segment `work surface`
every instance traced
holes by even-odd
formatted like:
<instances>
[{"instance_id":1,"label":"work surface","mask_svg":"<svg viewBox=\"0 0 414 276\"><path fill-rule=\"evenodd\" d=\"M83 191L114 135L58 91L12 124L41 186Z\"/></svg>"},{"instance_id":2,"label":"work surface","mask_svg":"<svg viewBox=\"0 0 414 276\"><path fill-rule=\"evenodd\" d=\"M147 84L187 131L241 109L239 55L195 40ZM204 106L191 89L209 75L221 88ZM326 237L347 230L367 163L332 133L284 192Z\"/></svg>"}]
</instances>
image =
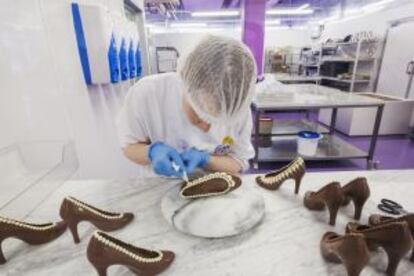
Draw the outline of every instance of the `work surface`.
<instances>
[{"instance_id":1,"label":"work surface","mask_svg":"<svg viewBox=\"0 0 414 276\"><path fill-rule=\"evenodd\" d=\"M53 194L28 217L32 221L47 221L59 219L58 213L60 204L64 196L71 195L98 207L120 212L133 211L137 218L126 228L112 233L117 237L143 247L167 249L176 252L176 260L163 275L273 275L319 275L346 275L343 265L327 264L321 257L319 251L320 237L327 231L335 231L342 233L347 222L351 220L353 207L344 208L339 213L336 227L332 227L327 224L328 216L327 212L311 212L303 207L303 196L306 191L316 189L333 180L337 180L344 183L358 176L367 176L371 187L371 198L364 209L362 221L366 223L369 213L377 212L376 205L382 197L398 200L407 210L414 211L414 171L373 171L349 172L310 173L305 176L299 196L293 195L293 182L286 182L279 191L270 192L258 187L254 182L255 175L243 176L243 185L251 185L262 193L265 199L266 209L265 217L261 224L245 234L229 238L212 240L188 236L173 229L164 219L160 210L160 200L173 183L158 179L141 179L126 181L69 181ZM95 229L92 225L85 222L79 226L81 244L74 245L69 230L56 240L48 244L36 247L27 245L19 241L10 239L2 243L8 263L0 267L0 275L96 275L93 267L88 263L85 253L89 238ZM361 275L381 275L386 266L386 255L382 250L372 254L370 262ZM400 265L397 275L414 275L414 264L408 262L407 256ZM114 266L109 269L109 275L132 275L125 267Z\"/></svg>"},{"instance_id":2,"label":"work surface","mask_svg":"<svg viewBox=\"0 0 414 276\"><path fill-rule=\"evenodd\" d=\"M254 106L258 109L273 110L271 109L282 110L287 110L301 108L323 108L346 107L363 107L384 105L384 102L370 97L358 95L358 93L352 93L342 92L338 90L318 85L308 84L293 84L291 85L287 85L277 86L276 91L269 93L258 93L253 102Z\"/></svg>"}]
</instances>

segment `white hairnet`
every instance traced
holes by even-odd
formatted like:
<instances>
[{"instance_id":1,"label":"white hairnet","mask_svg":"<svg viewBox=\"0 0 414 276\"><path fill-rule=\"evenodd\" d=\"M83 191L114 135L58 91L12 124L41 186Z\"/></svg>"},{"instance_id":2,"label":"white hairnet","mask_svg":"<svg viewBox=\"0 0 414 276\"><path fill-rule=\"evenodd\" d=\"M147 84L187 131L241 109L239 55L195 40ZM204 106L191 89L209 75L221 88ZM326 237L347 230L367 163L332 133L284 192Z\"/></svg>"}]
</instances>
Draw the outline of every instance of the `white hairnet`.
<instances>
[{"instance_id":1,"label":"white hairnet","mask_svg":"<svg viewBox=\"0 0 414 276\"><path fill-rule=\"evenodd\" d=\"M185 85L187 98L194 110L201 119L211 123L221 122L226 123L232 122L238 120L248 109L250 105L254 90L254 84L256 80L256 68L253 56L248 48L243 44L237 40L225 37L215 36L208 36L202 40L188 56L179 71Z\"/></svg>"}]
</instances>

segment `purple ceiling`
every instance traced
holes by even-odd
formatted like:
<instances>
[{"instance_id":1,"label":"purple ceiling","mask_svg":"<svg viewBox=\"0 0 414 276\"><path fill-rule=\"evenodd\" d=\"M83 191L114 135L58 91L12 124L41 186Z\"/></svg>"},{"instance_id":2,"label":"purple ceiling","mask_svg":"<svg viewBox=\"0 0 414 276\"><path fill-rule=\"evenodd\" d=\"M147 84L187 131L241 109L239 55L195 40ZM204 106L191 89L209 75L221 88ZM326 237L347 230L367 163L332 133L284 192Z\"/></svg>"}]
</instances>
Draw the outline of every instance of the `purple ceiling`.
<instances>
[{"instance_id":1,"label":"purple ceiling","mask_svg":"<svg viewBox=\"0 0 414 276\"><path fill-rule=\"evenodd\" d=\"M222 8L223 4L223 2L231 2L233 1L217 0L200 1L194 0L181 0L182 5L184 9L189 11L204 10L217 10Z\"/></svg>"}]
</instances>

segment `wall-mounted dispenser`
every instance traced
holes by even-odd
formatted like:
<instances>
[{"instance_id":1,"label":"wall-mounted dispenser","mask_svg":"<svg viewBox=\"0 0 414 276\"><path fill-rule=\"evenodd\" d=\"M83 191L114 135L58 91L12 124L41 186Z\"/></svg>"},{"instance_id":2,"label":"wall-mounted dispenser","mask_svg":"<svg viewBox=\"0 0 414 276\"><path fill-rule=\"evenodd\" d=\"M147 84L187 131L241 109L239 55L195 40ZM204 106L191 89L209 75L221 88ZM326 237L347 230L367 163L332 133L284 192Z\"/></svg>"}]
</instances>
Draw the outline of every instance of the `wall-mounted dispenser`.
<instances>
[{"instance_id":1,"label":"wall-mounted dispenser","mask_svg":"<svg viewBox=\"0 0 414 276\"><path fill-rule=\"evenodd\" d=\"M124 36L121 40L121 44L119 53L119 57L121 74L121 80L124 81L128 79L129 79L129 73L127 52L127 40Z\"/></svg>"},{"instance_id":2,"label":"wall-mounted dispenser","mask_svg":"<svg viewBox=\"0 0 414 276\"><path fill-rule=\"evenodd\" d=\"M113 31L113 25L108 11L103 6L95 5L85 5L76 3L72 3L71 5L75 34L77 42L80 59L84 77L87 84L96 84L115 83L119 81L119 73L118 48Z\"/></svg>"},{"instance_id":3,"label":"wall-mounted dispenser","mask_svg":"<svg viewBox=\"0 0 414 276\"><path fill-rule=\"evenodd\" d=\"M120 76L120 80L123 81L129 80L129 72L128 57L128 53L129 43L130 39L128 35L128 23L126 19L119 16L114 15L114 27L115 39L119 50L118 57L119 55Z\"/></svg>"},{"instance_id":4,"label":"wall-mounted dispenser","mask_svg":"<svg viewBox=\"0 0 414 276\"><path fill-rule=\"evenodd\" d=\"M136 50L136 58L137 74L137 78L140 78L142 75L142 69L141 52L140 45L138 42Z\"/></svg>"},{"instance_id":5,"label":"wall-mounted dispenser","mask_svg":"<svg viewBox=\"0 0 414 276\"><path fill-rule=\"evenodd\" d=\"M108 52L108 57L110 72L110 79L111 83L115 83L119 82L120 76L119 59L118 54L118 50L115 38L115 36L112 32L110 43L110 46Z\"/></svg>"},{"instance_id":6,"label":"wall-mounted dispenser","mask_svg":"<svg viewBox=\"0 0 414 276\"><path fill-rule=\"evenodd\" d=\"M137 36L138 34L136 30L137 29L135 24L131 22L128 25L128 29L130 40L128 50L128 58L129 74L129 78L132 79L136 78L137 74L136 61L136 57L135 59L136 54Z\"/></svg>"}]
</instances>

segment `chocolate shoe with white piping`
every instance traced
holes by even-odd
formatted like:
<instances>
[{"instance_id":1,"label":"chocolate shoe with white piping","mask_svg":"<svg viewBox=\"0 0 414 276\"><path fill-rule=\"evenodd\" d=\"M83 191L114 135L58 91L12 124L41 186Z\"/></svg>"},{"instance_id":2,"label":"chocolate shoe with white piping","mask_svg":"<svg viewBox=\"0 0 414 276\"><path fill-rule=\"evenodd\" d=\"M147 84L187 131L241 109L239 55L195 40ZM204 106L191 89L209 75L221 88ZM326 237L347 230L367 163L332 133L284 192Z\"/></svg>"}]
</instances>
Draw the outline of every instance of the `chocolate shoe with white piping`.
<instances>
[{"instance_id":1,"label":"chocolate shoe with white piping","mask_svg":"<svg viewBox=\"0 0 414 276\"><path fill-rule=\"evenodd\" d=\"M195 199L199 198L217 196L226 194L236 189L241 186L241 180L239 177L222 172L219 172L206 175L188 182L184 182L181 187L180 196L185 199Z\"/></svg>"},{"instance_id":2,"label":"chocolate shoe with white piping","mask_svg":"<svg viewBox=\"0 0 414 276\"><path fill-rule=\"evenodd\" d=\"M93 265L100 276L107 276L107 268L112 265L123 265L128 267L133 272L140 275L156 275L167 269L173 261L175 256L173 252L169 251L149 250L131 245L102 232L96 231L90 240L87 250L87 257L90 263Z\"/></svg>"},{"instance_id":3,"label":"chocolate shoe with white piping","mask_svg":"<svg viewBox=\"0 0 414 276\"><path fill-rule=\"evenodd\" d=\"M47 243L59 237L66 229L66 224L63 222L51 223L37 224L25 222L3 217L0 217L0 264L6 263L1 246L3 241L8 238L16 238L21 240L31 245L38 245Z\"/></svg>"},{"instance_id":4,"label":"chocolate shoe with white piping","mask_svg":"<svg viewBox=\"0 0 414 276\"><path fill-rule=\"evenodd\" d=\"M295 194L298 194L300 187L301 182L303 177L305 173L305 163L302 157L298 157L289 164L285 166L278 170L269 173L262 176L258 176L256 179L257 184L262 187L269 190L275 190L279 189L284 182L289 179L293 179L295 182Z\"/></svg>"},{"instance_id":5,"label":"chocolate shoe with white piping","mask_svg":"<svg viewBox=\"0 0 414 276\"><path fill-rule=\"evenodd\" d=\"M77 227L78 223L82 221L87 221L91 223L99 229L103 231L112 231L120 229L124 227L131 222L134 217L133 213L115 213L101 210L83 202L73 197L68 196L64 199L61 205L60 211L60 215L65 222L68 226L72 234L75 243L79 243L80 239L78 234Z\"/></svg>"}]
</instances>

